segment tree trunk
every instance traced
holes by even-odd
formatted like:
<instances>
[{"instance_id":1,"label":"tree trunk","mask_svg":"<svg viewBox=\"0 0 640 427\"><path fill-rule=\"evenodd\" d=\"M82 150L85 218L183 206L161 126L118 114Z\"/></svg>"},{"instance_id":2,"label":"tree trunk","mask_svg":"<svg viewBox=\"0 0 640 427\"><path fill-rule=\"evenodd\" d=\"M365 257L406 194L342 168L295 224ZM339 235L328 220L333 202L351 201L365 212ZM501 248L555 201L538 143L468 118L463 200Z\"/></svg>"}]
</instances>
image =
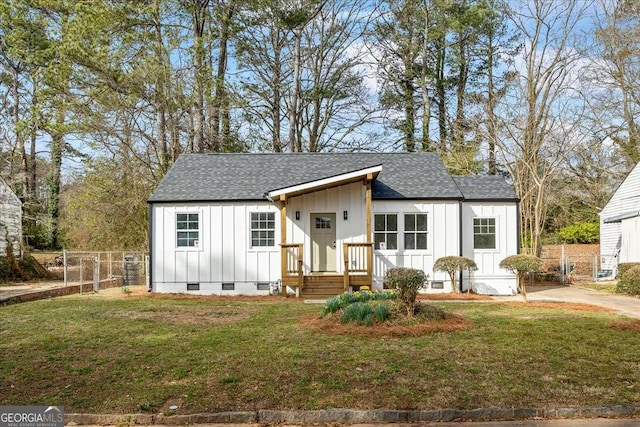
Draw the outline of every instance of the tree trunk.
<instances>
[{"instance_id":1,"label":"tree trunk","mask_svg":"<svg viewBox=\"0 0 640 427\"><path fill-rule=\"evenodd\" d=\"M19 172L21 191L21 197L24 203L28 201L29 197L29 162L26 150L25 143L21 129L20 107L19 78L18 70L14 68L13 78L11 91L13 100L13 122L16 141L17 150L20 157L20 165Z\"/></svg>"},{"instance_id":2,"label":"tree trunk","mask_svg":"<svg viewBox=\"0 0 640 427\"><path fill-rule=\"evenodd\" d=\"M275 153L282 152L282 143L280 135L281 131L281 116L280 112L281 96L280 88L282 71L281 56L282 49L280 41L281 31L280 29L274 29L272 33L272 44L274 48L273 76L271 82L272 89L273 93L271 101L271 118L273 127L272 142L272 148Z\"/></svg>"},{"instance_id":3,"label":"tree trunk","mask_svg":"<svg viewBox=\"0 0 640 427\"><path fill-rule=\"evenodd\" d=\"M405 122L403 128L405 147L406 152L415 152L415 112L414 97L413 76L413 72L408 72L405 76L405 80L403 83L403 92L405 115Z\"/></svg>"},{"instance_id":4,"label":"tree trunk","mask_svg":"<svg viewBox=\"0 0 640 427\"><path fill-rule=\"evenodd\" d=\"M494 78L493 71L494 63L493 58L494 52L493 39L490 35L488 42L487 51L487 119L488 141L488 175L496 175L496 147L497 133L495 107L496 100L495 97Z\"/></svg>"},{"instance_id":5,"label":"tree trunk","mask_svg":"<svg viewBox=\"0 0 640 427\"><path fill-rule=\"evenodd\" d=\"M194 74L194 101L192 115L193 150L197 152L204 152L208 148L204 140L205 115L204 112L205 85L206 73L205 66L204 31L206 11L208 6L209 0L194 0L192 16L193 24L193 34L194 52L193 56Z\"/></svg>"},{"instance_id":6,"label":"tree trunk","mask_svg":"<svg viewBox=\"0 0 640 427\"><path fill-rule=\"evenodd\" d=\"M420 77L423 112L422 113L422 151L432 151L430 132L431 104L431 99L429 94L428 79L428 52L429 32L430 18L429 1L424 6L424 12L425 18L423 32L422 59L421 64L421 73Z\"/></svg>"},{"instance_id":7,"label":"tree trunk","mask_svg":"<svg viewBox=\"0 0 640 427\"><path fill-rule=\"evenodd\" d=\"M302 142L297 138L298 130L298 101L300 89L301 59L301 47L302 29L294 29L293 71L292 93L290 102L288 120L289 118L289 142L290 146L294 152L302 152Z\"/></svg>"},{"instance_id":8,"label":"tree trunk","mask_svg":"<svg viewBox=\"0 0 640 427\"><path fill-rule=\"evenodd\" d=\"M48 183L48 215L51 222L50 248L57 249L60 247L59 234L59 201L61 185L61 175L62 153L64 145L64 136L62 132L56 130L52 135L50 159L50 167ZM61 129L65 119L65 109L64 105L60 105L57 112L56 129Z\"/></svg>"},{"instance_id":9,"label":"tree trunk","mask_svg":"<svg viewBox=\"0 0 640 427\"><path fill-rule=\"evenodd\" d=\"M38 82L36 78L32 78L33 88L32 86L31 115L30 140L30 157L29 161L30 165L30 169L29 190L28 194L31 201L37 201L37 196L36 190L37 184L37 150L36 146L38 127L39 114L38 107L39 109L38 100Z\"/></svg>"},{"instance_id":10,"label":"tree trunk","mask_svg":"<svg viewBox=\"0 0 640 427\"><path fill-rule=\"evenodd\" d=\"M442 153L446 153L447 141L447 124L446 101L445 68L445 50L446 42L444 37L438 37L436 45L437 50L436 55L436 70L435 68L436 79L435 83L438 107L439 145Z\"/></svg>"}]
</instances>

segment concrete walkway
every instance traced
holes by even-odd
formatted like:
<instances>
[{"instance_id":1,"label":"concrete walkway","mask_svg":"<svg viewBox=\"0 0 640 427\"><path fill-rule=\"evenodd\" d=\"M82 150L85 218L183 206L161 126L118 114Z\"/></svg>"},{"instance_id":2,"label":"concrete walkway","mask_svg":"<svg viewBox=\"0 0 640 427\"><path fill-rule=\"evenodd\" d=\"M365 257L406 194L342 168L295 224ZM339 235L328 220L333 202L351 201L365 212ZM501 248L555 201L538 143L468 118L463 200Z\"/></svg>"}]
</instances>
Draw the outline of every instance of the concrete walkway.
<instances>
[{"instance_id":1,"label":"concrete walkway","mask_svg":"<svg viewBox=\"0 0 640 427\"><path fill-rule=\"evenodd\" d=\"M529 301L546 301L563 302L580 303L596 305L611 309L619 314L625 315L633 318L640 319L640 298L629 296L610 294L585 288L578 286L539 286L539 287L527 287L527 296ZM501 296L493 297L494 300L505 301L523 301L521 294L514 296Z\"/></svg>"}]
</instances>

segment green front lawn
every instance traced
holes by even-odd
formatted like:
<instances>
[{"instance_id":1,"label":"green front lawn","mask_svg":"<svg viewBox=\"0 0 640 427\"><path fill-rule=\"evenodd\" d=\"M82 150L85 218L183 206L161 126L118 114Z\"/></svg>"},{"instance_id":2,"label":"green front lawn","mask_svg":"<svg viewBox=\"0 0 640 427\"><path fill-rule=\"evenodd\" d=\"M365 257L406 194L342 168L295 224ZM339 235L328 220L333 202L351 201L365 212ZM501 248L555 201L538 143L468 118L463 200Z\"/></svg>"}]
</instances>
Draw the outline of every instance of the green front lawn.
<instances>
[{"instance_id":1,"label":"green front lawn","mask_svg":"<svg viewBox=\"0 0 640 427\"><path fill-rule=\"evenodd\" d=\"M119 413L157 411L170 401L180 401L179 413L214 411L272 409L373 408L417 409L497 407L554 407L635 403L640 402L640 332L612 327L612 322L622 319L608 313L510 306L498 303L434 303L471 321L473 329L405 338L369 338L335 335L308 328L301 320L321 311L321 306L311 306L289 300L257 302L196 299L169 299L138 296L107 298L96 296L70 296L0 308L0 405L50 404L65 405L65 412Z\"/></svg>"}]
</instances>

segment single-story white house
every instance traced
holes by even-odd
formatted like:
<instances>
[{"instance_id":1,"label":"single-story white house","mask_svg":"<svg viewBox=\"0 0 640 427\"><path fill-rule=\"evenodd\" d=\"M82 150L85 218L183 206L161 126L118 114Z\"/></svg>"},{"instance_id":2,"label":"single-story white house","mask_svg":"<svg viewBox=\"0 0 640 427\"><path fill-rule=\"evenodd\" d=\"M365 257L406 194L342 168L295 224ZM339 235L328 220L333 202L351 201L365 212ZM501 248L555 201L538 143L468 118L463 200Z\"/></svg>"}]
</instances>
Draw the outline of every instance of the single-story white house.
<instances>
[{"instance_id":1,"label":"single-story white house","mask_svg":"<svg viewBox=\"0 0 640 427\"><path fill-rule=\"evenodd\" d=\"M614 277L617 273L617 267L619 263L640 262L640 204L640 163L635 166L616 190L609 201L600 213L600 242L601 270L608 272Z\"/></svg>"},{"instance_id":2,"label":"single-story white house","mask_svg":"<svg viewBox=\"0 0 640 427\"><path fill-rule=\"evenodd\" d=\"M423 292L450 292L452 286L471 287L476 293L506 295L518 293L515 275L498 267L501 260L518 252L518 199L512 187L498 176L450 176L438 155L433 153L291 153L213 154L184 154L176 161L150 197L150 291L159 292L231 295L264 295L277 289L293 291L307 298L322 298L365 286L382 289L386 270L397 266L423 269L428 279ZM473 259L479 269L465 274L460 283L451 283L446 273L434 271L432 267L438 257L460 255Z\"/></svg>"},{"instance_id":3,"label":"single-story white house","mask_svg":"<svg viewBox=\"0 0 640 427\"><path fill-rule=\"evenodd\" d=\"M0 256L4 256L6 252L7 244L11 244L15 256L20 254L22 238L22 202L5 181L0 177Z\"/></svg>"}]
</instances>

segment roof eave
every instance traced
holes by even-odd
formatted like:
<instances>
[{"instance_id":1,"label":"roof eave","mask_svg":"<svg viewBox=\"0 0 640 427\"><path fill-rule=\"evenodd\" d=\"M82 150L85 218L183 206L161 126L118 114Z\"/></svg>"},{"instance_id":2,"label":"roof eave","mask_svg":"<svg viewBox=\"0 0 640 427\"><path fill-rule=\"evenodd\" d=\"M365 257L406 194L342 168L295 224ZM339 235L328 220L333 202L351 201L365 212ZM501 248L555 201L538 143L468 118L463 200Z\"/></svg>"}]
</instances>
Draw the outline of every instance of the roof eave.
<instances>
[{"instance_id":1,"label":"roof eave","mask_svg":"<svg viewBox=\"0 0 640 427\"><path fill-rule=\"evenodd\" d=\"M382 170L382 165L378 165L370 167L320 179L295 185L272 190L265 193L265 197L272 202L284 198L296 196L320 190L339 186L367 179L375 179Z\"/></svg>"}]
</instances>

